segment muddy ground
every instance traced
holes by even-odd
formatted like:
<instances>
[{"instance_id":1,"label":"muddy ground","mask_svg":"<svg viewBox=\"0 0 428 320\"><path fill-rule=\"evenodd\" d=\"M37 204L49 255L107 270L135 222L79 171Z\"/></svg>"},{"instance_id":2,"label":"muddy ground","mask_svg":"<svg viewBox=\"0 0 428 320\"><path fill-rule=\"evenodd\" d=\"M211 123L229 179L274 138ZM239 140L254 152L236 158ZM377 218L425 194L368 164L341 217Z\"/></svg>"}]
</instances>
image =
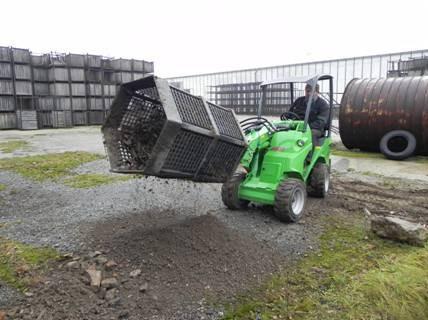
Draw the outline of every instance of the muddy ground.
<instances>
[{"instance_id":1,"label":"muddy ground","mask_svg":"<svg viewBox=\"0 0 428 320\"><path fill-rule=\"evenodd\" d=\"M324 200L311 199L306 217L301 223L292 225L283 224L272 217L268 209L253 208L246 212L231 212L222 209L189 216L183 215L171 209L130 213L85 224L81 240L86 244L66 260L54 264L39 284L30 289L30 297L22 296L4 304L12 319L220 319L224 311L223 305L238 295L260 284L273 273L279 271L303 253L316 247L316 238L325 224L326 217L342 214L362 214L365 208L372 212L393 214L406 217L411 220L428 223L428 204L427 200L428 186L414 181L390 180L378 177L365 177L364 182L354 174L334 173L333 187L328 198ZM287 236L278 242L278 237L259 239L249 230L233 224L224 214L250 220L257 215L261 228L255 232L269 232L265 225L271 225L288 235L290 241L299 241L293 229L298 228L304 247L286 241ZM117 283L94 288L90 286L87 270L92 267L102 272L102 278L115 278Z\"/></svg>"},{"instance_id":2,"label":"muddy ground","mask_svg":"<svg viewBox=\"0 0 428 320\"><path fill-rule=\"evenodd\" d=\"M268 208L252 207L245 211L230 211L224 208L220 198L220 184L196 184L189 182L151 178L130 180L89 189L73 189L54 182L37 183L10 172L0 172L0 182L8 187L1 195L2 210L0 236L36 245L47 245L56 248L68 257L51 265L49 270L24 295L3 284L0 288L0 308L7 311L9 319L221 319L229 302L261 284L274 273L288 268L292 263L317 246L317 239L330 217L357 214L363 215L366 209L373 213L403 216L411 220L428 224L428 183L418 179L400 179L383 176L382 173L358 172L349 169L340 161L333 173L331 190L327 199L310 199L305 217L297 224L286 224L279 222ZM105 159L82 165L76 173L108 173L108 165ZM101 279L107 280L98 285L89 283L94 270L101 272Z\"/></svg>"}]
</instances>

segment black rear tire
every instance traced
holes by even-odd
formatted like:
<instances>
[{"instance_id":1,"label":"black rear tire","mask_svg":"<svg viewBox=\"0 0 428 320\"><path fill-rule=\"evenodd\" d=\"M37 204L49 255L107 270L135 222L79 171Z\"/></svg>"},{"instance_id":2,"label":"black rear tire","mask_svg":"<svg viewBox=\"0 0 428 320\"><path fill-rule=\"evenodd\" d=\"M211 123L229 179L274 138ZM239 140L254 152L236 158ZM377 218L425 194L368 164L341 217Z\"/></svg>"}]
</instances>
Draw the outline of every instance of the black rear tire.
<instances>
[{"instance_id":1,"label":"black rear tire","mask_svg":"<svg viewBox=\"0 0 428 320\"><path fill-rule=\"evenodd\" d=\"M221 194L224 205L231 210L235 210L246 209L250 201L239 199L239 187L241 183L246 177L246 173L241 172L237 172L232 175L222 186Z\"/></svg>"},{"instance_id":2,"label":"black rear tire","mask_svg":"<svg viewBox=\"0 0 428 320\"><path fill-rule=\"evenodd\" d=\"M403 130L393 130L384 135L381 140L379 145L380 151L384 154L386 158L393 160L403 160L413 155L416 149L417 142L415 136L411 133L407 131Z\"/></svg>"},{"instance_id":3,"label":"black rear tire","mask_svg":"<svg viewBox=\"0 0 428 320\"><path fill-rule=\"evenodd\" d=\"M324 163L318 162L314 167L309 177L308 186L308 195L314 197L322 198L326 197L330 187L330 180L329 167Z\"/></svg>"},{"instance_id":4,"label":"black rear tire","mask_svg":"<svg viewBox=\"0 0 428 320\"><path fill-rule=\"evenodd\" d=\"M279 185L276 191L274 206L274 213L276 217L280 220L284 222L297 222L302 216L304 212L306 204L307 196L305 184L301 180L295 179L290 178L282 181Z\"/></svg>"}]
</instances>

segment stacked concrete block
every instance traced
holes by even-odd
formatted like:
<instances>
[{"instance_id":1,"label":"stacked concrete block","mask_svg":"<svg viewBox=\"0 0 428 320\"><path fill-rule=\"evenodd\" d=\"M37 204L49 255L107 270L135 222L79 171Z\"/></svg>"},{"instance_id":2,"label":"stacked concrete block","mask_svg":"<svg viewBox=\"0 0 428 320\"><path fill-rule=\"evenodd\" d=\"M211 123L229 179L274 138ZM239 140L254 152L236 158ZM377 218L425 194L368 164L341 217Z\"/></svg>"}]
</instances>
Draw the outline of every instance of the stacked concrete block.
<instances>
[{"instance_id":1,"label":"stacked concrete block","mask_svg":"<svg viewBox=\"0 0 428 320\"><path fill-rule=\"evenodd\" d=\"M143 72L146 74L150 74L154 73L154 63L152 62L144 61L144 68Z\"/></svg>"},{"instance_id":2,"label":"stacked concrete block","mask_svg":"<svg viewBox=\"0 0 428 320\"><path fill-rule=\"evenodd\" d=\"M120 59L116 59L111 61L113 67L115 71L115 79L116 83L124 83L129 82L133 80L133 61L129 59L125 59L121 58Z\"/></svg>"},{"instance_id":3,"label":"stacked concrete block","mask_svg":"<svg viewBox=\"0 0 428 320\"><path fill-rule=\"evenodd\" d=\"M48 68L49 94L48 98L39 96L38 100L39 102L38 106L39 122L40 126L47 127L58 127L58 121L55 121L57 113L71 113L71 103L70 94L71 90L70 85L70 73L64 55L58 54L51 54L49 57Z\"/></svg>"},{"instance_id":4,"label":"stacked concrete block","mask_svg":"<svg viewBox=\"0 0 428 320\"><path fill-rule=\"evenodd\" d=\"M133 59L132 62L132 70L135 72L143 73L144 71L144 61L142 60L137 60Z\"/></svg>"},{"instance_id":5,"label":"stacked concrete block","mask_svg":"<svg viewBox=\"0 0 428 320\"><path fill-rule=\"evenodd\" d=\"M36 110L17 110L16 114L17 116L17 120L18 128L24 130L33 130L38 129L38 122Z\"/></svg>"},{"instance_id":6,"label":"stacked concrete block","mask_svg":"<svg viewBox=\"0 0 428 320\"><path fill-rule=\"evenodd\" d=\"M87 120L89 125L93 125L102 124L104 120L103 90L103 60L101 56L87 55L86 68L85 72L86 74L86 94L88 106L87 116Z\"/></svg>"},{"instance_id":7,"label":"stacked concrete block","mask_svg":"<svg viewBox=\"0 0 428 320\"><path fill-rule=\"evenodd\" d=\"M25 49L0 47L0 129L22 128L23 129L37 129L37 122L34 127L34 122L28 116L22 116L22 111L34 111L31 60L30 50ZM18 110L20 113L16 114Z\"/></svg>"},{"instance_id":8,"label":"stacked concrete block","mask_svg":"<svg viewBox=\"0 0 428 320\"><path fill-rule=\"evenodd\" d=\"M66 127L78 125L97 124L102 124L116 94L117 89L120 84L141 78L148 73L153 72L153 63L141 60L105 58L99 55L83 54L59 54L55 53L43 54L33 54L27 49L0 47L0 129L11 129L15 128L26 129L57 127Z\"/></svg>"},{"instance_id":9,"label":"stacked concrete block","mask_svg":"<svg viewBox=\"0 0 428 320\"><path fill-rule=\"evenodd\" d=\"M15 112L16 108L14 95L13 78L11 56L10 52L10 48L0 47L0 129L9 129L16 128L16 116Z\"/></svg>"},{"instance_id":10,"label":"stacked concrete block","mask_svg":"<svg viewBox=\"0 0 428 320\"><path fill-rule=\"evenodd\" d=\"M46 54L42 55L31 55L32 75L34 94L35 108L37 112L38 128L47 128L52 127L52 123L51 112L54 108L54 98L50 96L50 91L49 80L50 76L48 67L49 63L50 56Z\"/></svg>"},{"instance_id":11,"label":"stacked concrete block","mask_svg":"<svg viewBox=\"0 0 428 320\"><path fill-rule=\"evenodd\" d=\"M98 69L102 68L102 56L97 55L93 55L87 54L86 57L86 62L85 64L87 68L93 68Z\"/></svg>"},{"instance_id":12,"label":"stacked concrete block","mask_svg":"<svg viewBox=\"0 0 428 320\"><path fill-rule=\"evenodd\" d=\"M11 49L12 63L12 67L16 106L17 128L25 130L33 130L38 128L33 93L32 71L31 60L31 52L27 49L13 48Z\"/></svg>"},{"instance_id":13,"label":"stacked concrete block","mask_svg":"<svg viewBox=\"0 0 428 320\"><path fill-rule=\"evenodd\" d=\"M80 125L81 124L85 126L87 117L86 113L87 111L86 91L85 84L86 79L85 76L85 69L86 55L69 53L68 55L63 55L63 59L67 72L67 82L69 89L68 99L56 99L57 105L62 105L62 108L56 108L52 115L53 121L53 127L69 127L74 125L74 119L76 119L76 124ZM74 115L75 111L77 115Z\"/></svg>"},{"instance_id":14,"label":"stacked concrete block","mask_svg":"<svg viewBox=\"0 0 428 320\"><path fill-rule=\"evenodd\" d=\"M105 113L106 114L108 113L112 104L114 98L116 94L117 88L116 76L111 59L104 59L103 62L103 101Z\"/></svg>"},{"instance_id":15,"label":"stacked concrete block","mask_svg":"<svg viewBox=\"0 0 428 320\"><path fill-rule=\"evenodd\" d=\"M0 129L13 129L17 128L17 125L16 116L15 112L0 112Z\"/></svg>"},{"instance_id":16,"label":"stacked concrete block","mask_svg":"<svg viewBox=\"0 0 428 320\"><path fill-rule=\"evenodd\" d=\"M71 127L73 124L72 119L72 115L71 111L52 111L52 127L57 128Z\"/></svg>"},{"instance_id":17,"label":"stacked concrete block","mask_svg":"<svg viewBox=\"0 0 428 320\"><path fill-rule=\"evenodd\" d=\"M33 96L32 86L31 65L31 55L29 49L25 49L11 48L12 57L12 61L14 77L15 87L15 94L19 96Z\"/></svg>"},{"instance_id":18,"label":"stacked concrete block","mask_svg":"<svg viewBox=\"0 0 428 320\"><path fill-rule=\"evenodd\" d=\"M115 84L104 84L104 103L106 111L110 110L110 106L112 105L114 97L115 97L117 92L118 86Z\"/></svg>"},{"instance_id":19,"label":"stacked concrete block","mask_svg":"<svg viewBox=\"0 0 428 320\"><path fill-rule=\"evenodd\" d=\"M49 60L49 56L45 55L40 56L36 56L32 55L31 57L32 65L33 77L33 81L38 82L48 83L49 81L48 68Z\"/></svg>"},{"instance_id":20,"label":"stacked concrete block","mask_svg":"<svg viewBox=\"0 0 428 320\"><path fill-rule=\"evenodd\" d=\"M149 62L142 60L132 60L133 64L132 75L133 80L137 80L140 79L146 75L153 73L153 62Z\"/></svg>"},{"instance_id":21,"label":"stacked concrete block","mask_svg":"<svg viewBox=\"0 0 428 320\"><path fill-rule=\"evenodd\" d=\"M70 53L65 56L65 61L68 66L74 68L79 68L83 69L85 66L85 57L87 56L80 54L74 54Z\"/></svg>"},{"instance_id":22,"label":"stacked concrete block","mask_svg":"<svg viewBox=\"0 0 428 320\"><path fill-rule=\"evenodd\" d=\"M133 79L133 74L132 72L124 71L116 71L115 74L115 79L116 83L124 83L131 82Z\"/></svg>"},{"instance_id":23,"label":"stacked concrete block","mask_svg":"<svg viewBox=\"0 0 428 320\"><path fill-rule=\"evenodd\" d=\"M5 62L10 62L11 58L10 57L10 48L8 47L0 47L0 61Z\"/></svg>"}]
</instances>

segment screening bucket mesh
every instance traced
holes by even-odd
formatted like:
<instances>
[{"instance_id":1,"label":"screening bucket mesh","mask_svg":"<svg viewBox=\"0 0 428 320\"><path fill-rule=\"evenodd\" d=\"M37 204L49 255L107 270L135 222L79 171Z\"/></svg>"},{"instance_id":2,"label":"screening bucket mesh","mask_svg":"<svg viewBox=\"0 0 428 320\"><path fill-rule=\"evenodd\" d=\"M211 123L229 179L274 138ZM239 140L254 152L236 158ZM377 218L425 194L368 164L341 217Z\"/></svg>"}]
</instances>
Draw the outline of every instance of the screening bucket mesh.
<instances>
[{"instance_id":1,"label":"screening bucket mesh","mask_svg":"<svg viewBox=\"0 0 428 320\"><path fill-rule=\"evenodd\" d=\"M205 102L202 98L171 86L166 81L153 76L149 76L129 83L123 84L117 94L102 129L105 145L112 171L126 173L140 173L162 177L177 178L187 178L195 181L224 182L234 171L246 146L245 140L233 112L214 104Z\"/></svg>"}]
</instances>

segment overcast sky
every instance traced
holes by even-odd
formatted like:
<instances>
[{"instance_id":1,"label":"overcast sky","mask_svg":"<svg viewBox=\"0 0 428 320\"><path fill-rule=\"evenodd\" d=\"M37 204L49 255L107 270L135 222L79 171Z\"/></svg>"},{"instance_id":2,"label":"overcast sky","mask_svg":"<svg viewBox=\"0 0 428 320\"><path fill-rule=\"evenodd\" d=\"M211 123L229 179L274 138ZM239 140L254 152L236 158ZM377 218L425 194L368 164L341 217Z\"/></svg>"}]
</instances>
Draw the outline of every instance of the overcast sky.
<instances>
[{"instance_id":1,"label":"overcast sky","mask_svg":"<svg viewBox=\"0 0 428 320\"><path fill-rule=\"evenodd\" d=\"M46 53L51 51L101 54L107 56L142 59L154 61L156 74L163 77L176 76L328 59L423 49L428 49L427 23L428 19L428 0L387 1L365 0L354 1L318 0L293 1L277 0L217 0L213 1L203 0L99 1L91 0L45 1L41 0L25 1L2 1L0 45L28 48L34 52Z\"/></svg>"}]
</instances>

